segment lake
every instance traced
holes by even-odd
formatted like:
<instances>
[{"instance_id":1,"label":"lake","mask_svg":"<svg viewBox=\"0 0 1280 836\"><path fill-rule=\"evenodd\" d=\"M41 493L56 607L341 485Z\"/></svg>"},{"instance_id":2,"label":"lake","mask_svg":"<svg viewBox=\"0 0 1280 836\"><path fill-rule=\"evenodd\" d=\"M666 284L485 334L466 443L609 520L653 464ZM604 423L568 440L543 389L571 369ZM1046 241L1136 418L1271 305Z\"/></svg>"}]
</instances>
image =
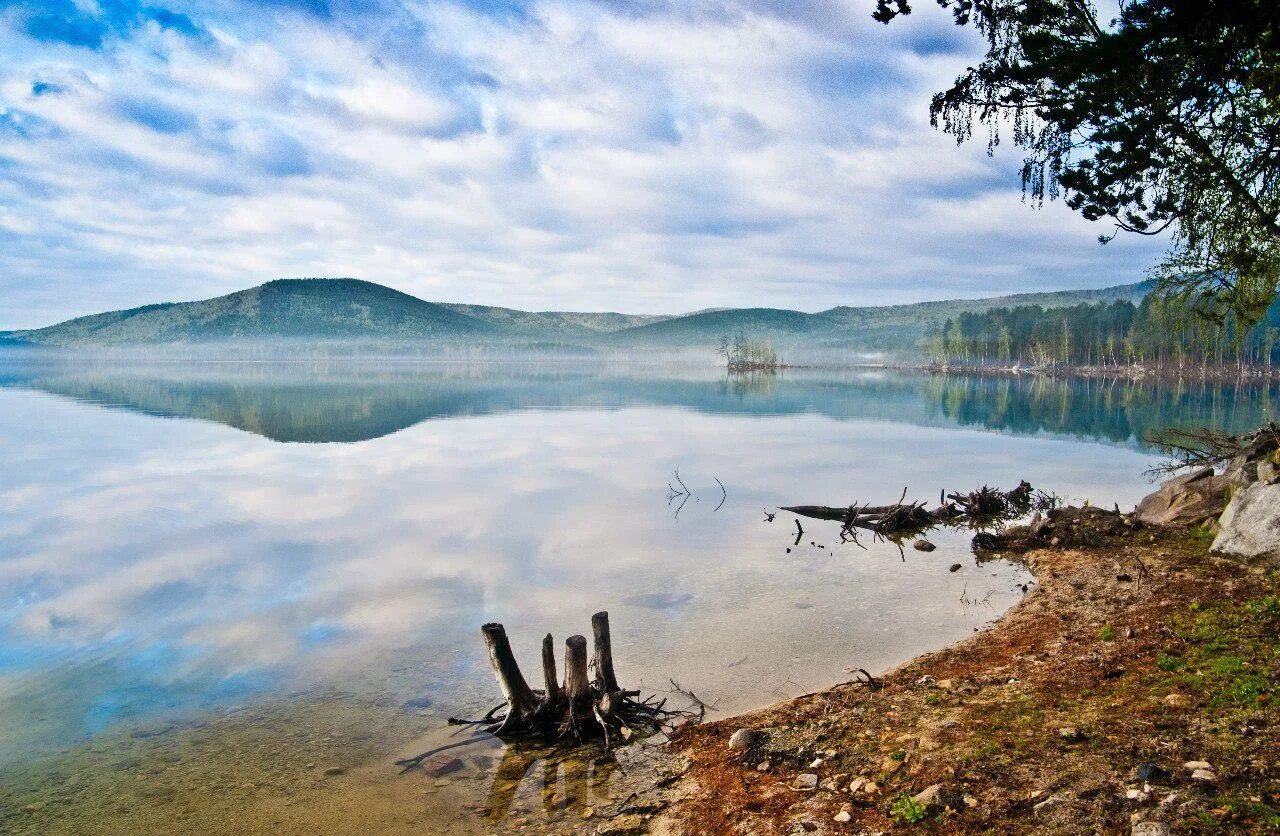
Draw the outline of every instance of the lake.
<instances>
[{"instance_id":1,"label":"lake","mask_svg":"<svg viewBox=\"0 0 1280 836\"><path fill-rule=\"evenodd\" d=\"M1275 390L1207 385L1162 387L1113 381L995 380L803 369L731 379L717 369L633 364L337 362L204 364L39 361L19 358L0 366L0 825L23 832L395 831L430 819L441 832L524 825L548 828L594 792L555 807L523 805L522 773L506 777L516 798L488 804L507 761L489 744L446 782L396 774L392 760L441 738L447 716L480 714L499 699L477 628L502 621L531 679L541 636L589 632L591 612L611 612L618 672L625 686L666 694L677 682L723 713L742 711L850 678L849 669L881 670L980 630L1018 600L1032 576L1014 562L975 563L965 532L938 532L932 554L884 543L840 544L835 525L806 520L804 537L778 505L893 501L901 494L933 502L940 491L1029 482L1073 500L1129 508L1152 487L1143 472L1159 459L1141 440L1147 430L1171 422L1245 428L1270 416Z\"/></svg>"}]
</instances>

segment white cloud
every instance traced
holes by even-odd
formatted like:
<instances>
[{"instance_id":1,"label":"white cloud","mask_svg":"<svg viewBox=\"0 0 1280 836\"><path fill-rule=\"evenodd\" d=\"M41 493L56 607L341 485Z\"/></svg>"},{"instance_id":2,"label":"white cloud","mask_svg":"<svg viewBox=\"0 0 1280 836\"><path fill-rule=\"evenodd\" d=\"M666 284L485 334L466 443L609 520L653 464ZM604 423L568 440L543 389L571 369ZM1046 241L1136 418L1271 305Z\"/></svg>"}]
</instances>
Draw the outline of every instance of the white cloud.
<instances>
[{"instance_id":1,"label":"white cloud","mask_svg":"<svg viewBox=\"0 0 1280 836\"><path fill-rule=\"evenodd\" d=\"M973 56L947 51L948 39L968 43L930 13L886 28L870 22L868 8L801 16L787 10L726 5L643 13L566 0L545 0L511 16L489 16L457 3L400 3L327 19L232 5L187 10L202 34L190 38L155 24L107 35L99 50L28 38L17 15L1 19L0 111L23 115L20 129L0 119L0 328L38 325L74 314L171 298L197 298L288 275L352 274L432 298L538 307L668 311L733 304L821 307L1136 280L1158 241L1098 248L1095 229L1058 204L1037 212L1016 200L1016 153L988 159L980 146L959 147L927 126L927 99Z\"/></svg>"}]
</instances>

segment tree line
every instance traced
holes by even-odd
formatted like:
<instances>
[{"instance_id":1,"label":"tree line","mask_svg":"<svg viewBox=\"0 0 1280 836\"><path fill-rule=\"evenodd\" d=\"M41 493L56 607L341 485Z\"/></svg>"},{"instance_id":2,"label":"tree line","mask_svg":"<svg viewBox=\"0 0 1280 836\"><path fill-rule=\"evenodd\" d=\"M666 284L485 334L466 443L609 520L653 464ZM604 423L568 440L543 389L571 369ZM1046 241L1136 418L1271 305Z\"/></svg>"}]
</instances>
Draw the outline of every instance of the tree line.
<instances>
[{"instance_id":1,"label":"tree line","mask_svg":"<svg viewBox=\"0 0 1280 836\"><path fill-rule=\"evenodd\" d=\"M1201 318L1188 323L1181 307L1160 294L1151 294L1138 305L1125 301L1049 309L1038 306L1004 307L962 314L933 327L926 338L926 352L934 362L949 364L1015 364L1047 367L1062 365L1112 366L1135 365L1163 367L1274 367L1280 359L1280 307L1272 306L1258 324L1248 328L1230 313L1220 323Z\"/></svg>"}]
</instances>

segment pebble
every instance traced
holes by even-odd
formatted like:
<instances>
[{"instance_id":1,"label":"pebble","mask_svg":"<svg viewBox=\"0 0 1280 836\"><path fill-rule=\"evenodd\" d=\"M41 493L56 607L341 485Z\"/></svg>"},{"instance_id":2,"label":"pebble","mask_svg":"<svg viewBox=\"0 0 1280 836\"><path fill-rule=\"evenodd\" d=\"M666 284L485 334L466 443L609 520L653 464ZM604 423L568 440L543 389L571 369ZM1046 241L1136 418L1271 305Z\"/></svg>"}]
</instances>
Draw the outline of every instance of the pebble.
<instances>
[{"instance_id":1,"label":"pebble","mask_svg":"<svg viewBox=\"0 0 1280 836\"><path fill-rule=\"evenodd\" d=\"M841 811L832 818L835 822L843 824L848 823L852 820L851 814L847 811Z\"/></svg>"},{"instance_id":2,"label":"pebble","mask_svg":"<svg viewBox=\"0 0 1280 836\"><path fill-rule=\"evenodd\" d=\"M1065 740L1074 742L1079 740L1083 737L1077 728L1071 727L1063 727L1058 729L1059 736Z\"/></svg>"},{"instance_id":3,"label":"pebble","mask_svg":"<svg viewBox=\"0 0 1280 836\"><path fill-rule=\"evenodd\" d=\"M1194 770L1191 775L1192 780L1204 782L1213 782L1217 781L1217 775L1210 769L1202 769L1204 768Z\"/></svg>"},{"instance_id":4,"label":"pebble","mask_svg":"<svg viewBox=\"0 0 1280 836\"><path fill-rule=\"evenodd\" d=\"M644 818L639 814L626 814L615 818L607 822L602 823L597 827L596 832L600 836L627 836L648 832L648 827Z\"/></svg>"},{"instance_id":5,"label":"pebble","mask_svg":"<svg viewBox=\"0 0 1280 836\"><path fill-rule=\"evenodd\" d=\"M1206 761L1200 760L1194 760L1183 763L1183 768L1189 771L1193 771L1201 769L1212 769L1211 764Z\"/></svg>"},{"instance_id":6,"label":"pebble","mask_svg":"<svg viewBox=\"0 0 1280 836\"><path fill-rule=\"evenodd\" d=\"M1178 708L1185 708L1190 706L1191 702L1190 698L1186 695L1174 692L1168 695L1163 699L1163 703L1169 707Z\"/></svg>"},{"instance_id":7,"label":"pebble","mask_svg":"<svg viewBox=\"0 0 1280 836\"><path fill-rule=\"evenodd\" d=\"M818 785L818 776L814 773L800 773L794 780L791 785L792 789L799 791L812 791L816 789Z\"/></svg>"},{"instance_id":8,"label":"pebble","mask_svg":"<svg viewBox=\"0 0 1280 836\"><path fill-rule=\"evenodd\" d=\"M958 807L961 802L954 792L939 783L935 783L914 796L913 800L927 810L935 812L951 807Z\"/></svg>"},{"instance_id":9,"label":"pebble","mask_svg":"<svg viewBox=\"0 0 1280 836\"><path fill-rule=\"evenodd\" d=\"M755 770L762 772L769 772L771 768L771 762L768 758L758 763Z\"/></svg>"},{"instance_id":10,"label":"pebble","mask_svg":"<svg viewBox=\"0 0 1280 836\"><path fill-rule=\"evenodd\" d=\"M343 767L334 766L325 769L323 775L331 777L338 776L344 774L345 771Z\"/></svg>"},{"instance_id":11,"label":"pebble","mask_svg":"<svg viewBox=\"0 0 1280 836\"><path fill-rule=\"evenodd\" d=\"M1033 813L1040 813L1057 806L1067 800L1066 796L1059 794L1055 794L1037 803L1033 807Z\"/></svg>"},{"instance_id":12,"label":"pebble","mask_svg":"<svg viewBox=\"0 0 1280 836\"><path fill-rule=\"evenodd\" d=\"M962 564L958 563L954 563L949 567L949 571L953 573L958 571L962 568Z\"/></svg>"},{"instance_id":13,"label":"pebble","mask_svg":"<svg viewBox=\"0 0 1280 836\"><path fill-rule=\"evenodd\" d=\"M437 755L429 758L421 763L420 767L428 776L439 777L462 769L465 765L459 758L446 755Z\"/></svg>"},{"instance_id":14,"label":"pebble","mask_svg":"<svg viewBox=\"0 0 1280 836\"><path fill-rule=\"evenodd\" d=\"M1161 823L1155 822L1140 822L1133 825L1131 832L1132 836L1169 836L1170 832L1167 826Z\"/></svg>"},{"instance_id":15,"label":"pebble","mask_svg":"<svg viewBox=\"0 0 1280 836\"><path fill-rule=\"evenodd\" d=\"M923 538L916 539L913 544L913 548L919 551L926 552L931 552L936 549L936 546L931 542Z\"/></svg>"},{"instance_id":16,"label":"pebble","mask_svg":"<svg viewBox=\"0 0 1280 836\"><path fill-rule=\"evenodd\" d=\"M728 744L730 751L744 751L751 748L758 741L760 734L757 730L743 728L735 731L729 738Z\"/></svg>"}]
</instances>

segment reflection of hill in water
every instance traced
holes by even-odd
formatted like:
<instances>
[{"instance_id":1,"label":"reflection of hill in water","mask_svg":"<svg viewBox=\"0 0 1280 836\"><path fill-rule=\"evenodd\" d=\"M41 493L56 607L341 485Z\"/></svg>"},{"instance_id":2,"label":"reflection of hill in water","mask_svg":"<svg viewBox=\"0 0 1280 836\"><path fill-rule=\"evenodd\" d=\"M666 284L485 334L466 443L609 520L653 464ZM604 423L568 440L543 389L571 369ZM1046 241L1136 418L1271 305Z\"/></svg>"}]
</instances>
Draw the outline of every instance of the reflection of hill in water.
<instances>
[{"instance_id":1,"label":"reflection of hill in water","mask_svg":"<svg viewBox=\"0 0 1280 836\"><path fill-rule=\"evenodd\" d=\"M1149 429L1172 424L1244 429L1271 417L1275 387L1209 384L1160 386L1123 381L1024 379L1016 380L864 374L794 370L777 377L758 375L727 378L713 370L671 371L609 367L548 368L493 365L448 367L408 366L395 369L306 370L298 373L278 368L210 373L208 369L167 368L126 372L43 368L0 376L0 386L34 389L100 405L160 416L211 420L284 442L350 442L375 438L429 419L493 414L530 409L614 409L632 406L678 407L713 414L775 415L814 414L839 419L884 420L922 426L969 426L1022 434L1050 433L1132 444Z\"/></svg>"}]
</instances>

